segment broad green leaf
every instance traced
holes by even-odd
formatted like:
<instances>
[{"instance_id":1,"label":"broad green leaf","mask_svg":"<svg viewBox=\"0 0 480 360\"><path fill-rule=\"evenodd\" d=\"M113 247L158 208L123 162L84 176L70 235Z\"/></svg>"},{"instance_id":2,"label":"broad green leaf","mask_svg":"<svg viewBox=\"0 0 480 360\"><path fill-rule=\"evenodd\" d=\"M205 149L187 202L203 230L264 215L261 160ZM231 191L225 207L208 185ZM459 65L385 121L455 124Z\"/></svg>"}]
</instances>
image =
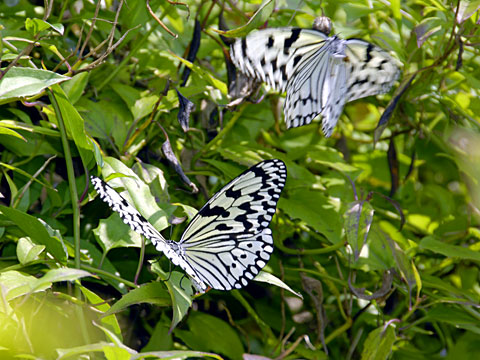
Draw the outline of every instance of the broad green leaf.
<instances>
[{"instance_id":1,"label":"broad green leaf","mask_svg":"<svg viewBox=\"0 0 480 360\"><path fill-rule=\"evenodd\" d=\"M26 30L30 32L31 34L35 36L36 35L40 32L46 30L50 28L57 32L61 35L63 35L64 31L64 26L61 24L51 24L41 19L36 18L32 19L31 18L27 18L25 22L25 26Z\"/></svg>"},{"instance_id":2,"label":"broad green leaf","mask_svg":"<svg viewBox=\"0 0 480 360\"><path fill-rule=\"evenodd\" d=\"M332 244L338 243L341 239L340 235L342 227L339 214L335 211L335 205L331 203L330 199L325 196L319 191L313 191L305 189L293 190L289 192L289 198L281 197L278 203L278 208L287 214L291 219L300 219L316 230L323 234Z\"/></svg>"},{"instance_id":3,"label":"broad green leaf","mask_svg":"<svg viewBox=\"0 0 480 360\"><path fill-rule=\"evenodd\" d=\"M38 259L39 255L45 250L45 245L36 245L27 237L23 237L18 240L17 247L17 251L16 251L18 259L21 264L27 264L33 261Z\"/></svg>"},{"instance_id":4,"label":"broad green leaf","mask_svg":"<svg viewBox=\"0 0 480 360\"><path fill-rule=\"evenodd\" d=\"M188 318L187 323L190 330L185 330L175 329L174 334L185 342L190 348L205 351L213 351L224 355L231 359L242 359L243 346L237 334L228 323L214 316L198 312L192 312Z\"/></svg>"},{"instance_id":5,"label":"broad green leaf","mask_svg":"<svg viewBox=\"0 0 480 360\"><path fill-rule=\"evenodd\" d=\"M81 97L85 89L88 84L90 72L83 72L78 74L77 74L70 79L70 81L62 83L61 86L63 90L66 94L72 105L74 105Z\"/></svg>"},{"instance_id":6,"label":"broad green leaf","mask_svg":"<svg viewBox=\"0 0 480 360\"><path fill-rule=\"evenodd\" d=\"M146 97L142 97L136 101L132 109L132 113L134 117L135 120L138 120L150 114L154 108L155 104L159 99L159 97L155 95L154 95Z\"/></svg>"},{"instance_id":7,"label":"broad green leaf","mask_svg":"<svg viewBox=\"0 0 480 360\"><path fill-rule=\"evenodd\" d=\"M52 283L43 283L42 286L37 286L37 278L33 276L21 273L22 272L11 270L0 273L0 287L2 295L7 301L9 301L18 297L28 294L32 292L37 292L42 291L50 287ZM35 290L31 290L35 288Z\"/></svg>"},{"instance_id":8,"label":"broad green leaf","mask_svg":"<svg viewBox=\"0 0 480 360\"><path fill-rule=\"evenodd\" d=\"M4 125L0 123L0 134L2 134L16 137L26 142L27 140L21 135L17 132L1 125Z\"/></svg>"},{"instance_id":9,"label":"broad green leaf","mask_svg":"<svg viewBox=\"0 0 480 360\"><path fill-rule=\"evenodd\" d=\"M92 230L99 245L103 248L104 252L107 252L114 248L127 247L136 247L140 248L142 245L142 239L140 235L134 231L127 225L123 222L118 214L114 213L106 219L100 219L98 227Z\"/></svg>"},{"instance_id":10,"label":"broad green leaf","mask_svg":"<svg viewBox=\"0 0 480 360\"><path fill-rule=\"evenodd\" d=\"M169 330L170 326L169 322L171 321L164 314L161 319L158 320L152 333L147 345L142 348L141 351L143 353L151 351L157 351L168 350L173 348L173 336Z\"/></svg>"},{"instance_id":11,"label":"broad green leaf","mask_svg":"<svg viewBox=\"0 0 480 360\"><path fill-rule=\"evenodd\" d=\"M368 336L363 345L363 349L361 359L364 360L387 360L389 357L396 337L394 328L391 326L387 326L386 329L383 327L378 328L370 332Z\"/></svg>"},{"instance_id":12,"label":"broad green leaf","mask_svg":"<svg viewBox=\"0 0 480 360\"><path fill-rule=\"evenodd\" d=\"M362 200L358 201L355 201L347 205L348 209L345 215L345 230L348 243L352 247L354 255L354 261L358 260L361 250L366 242L373 219L374 210L369 201Z\"/></svg>"},{"instance_id":13,"label":"broad green leaf","mask_svg":"<svg viewBox=\"0 0 480 360\"><path fill-rule=\"evenodd\" d=\"M271 15L275 7L275 1L269 0L265 0L254 14L245 25L233 30L225 31L213 29L215 32L219 33L224 36L229 37L243 37L247 35L252 30L256 29L267 21Z\"/></svg>"},{"instance_id":14,"label":"broad green leaf","mask_svg":"<svg viewBox=\"0 0 480 360\"><path fill-rule=\"evenodd\" d=\"M67 258L67 251L65 246L59 238L50 236L44 224L37 218L12 208L0 206L0 211L20 228L24 233L30 237L32 241L45 246L47 251L55 257L57 261L64 263Z\"/></svg>"},{"instance_id":15,"label":"broad green leaf","mask_svg":"<svg viewBox=\"0 0 480 360\"><path fill-rule=\"evenodd\" d=\"M52 129L46 128L41 126L37 126L26 123L19 122L11 120L0 120L0 127L18 130L22 130L37 134L50 136L58 138L60 137L59 131Z\"/></svg>"},{"instance_id":16,"label":"broad green leaf","mask_svg":"<svg viewBox=\"0 0 480 360\"><path fill-rule=\"evenodd\" d=\"M103 349L104 354L107 360L130 360L132 355L129 351L124 348L117 346L104 346Z\"/></svg>"},{"instance_id":17,"label":"broad green leaf","mask_svg":"<svg viewBox=\"0 0 480 360\"><path fill-rule=\"evenodd\" d=\"M70 78L50 71L38 69L16 67L12 67L0 81L0 104L22 97L32 96L41 93L46 88L70 79Z\"/></svg>"},{"instance_id":18,"label":"broad green leaf","mask_svg":"<svg viewBox=\"0 0 480 360\"><path fill-rule=\"evenodd\" d=\"M145 303L149 303L153 304L157 306L171 306L171 301L170 296L166 290L163 284L159 282L151 282L129 291L128 293L122 296L122 298L112 305L112 307L105 312L104 316L108 316L123 310L132 305L136 304Z\"/></svg>"},{"instance_id":19,"label":"broad green leaf","mask_svg":"<svg viewBox=\"0 0 480 360\"><path fill-rule=\"evenodd\" d=\"M419 247L423 249L429 250L435 253L441 254L450 258L454 258L455 257L466 260L480 261L480 254L478 251L474 251L462 246L458 246L449 244L438 240L432 236L428 236L423 238L419 244Z\"/></svg>"},{"instance_id":20,"label":"broad green leaf","mask_svg":"<svg viewBox=\"0 0 480 360\"><path fill-rule=\"evenodd\" d=\"M103 299L92 291L83 286L80 286L80 289L84 295L96 310L106 313L111 308L109 304ZM109 329L121 340L123 340L120 326L116 317L114 314L107 316L102 316L100 320L103 325Z\"/></svg>"},{"instance_id":21,"label":"broad green leaf","mask_svg":"<svg viewBox=\"0 0 480 360\"><path fill-rule=\"evenodd\" d=\"M47 271L45 275L39 278L32 284L33 286L31 291L36 291L43 288L48 285L54 282L69 281L80 279L78 278L93 276L93 275L86 271L78 269L70 268L57 268L59 269L54 269Z\"/></svg>"},{"instance_id":22,"label":"broad green leaf","mask_svg":"<svg viewBox=\"0 0 480 360\"><path fill-rule=\"evenodd\" d=\"M168 215L164 210L159 207L148 186L142 181L138 177L131 169L115 158L108 157L104 158L105 166L101 169L105 179L106 178L113 173L123 174L127 176L123 177L117 177L107 182L112 188L122 187L127 191L120 194L125 197L129 203L133 206L159 231L165 229L168 225Z\"/></svg>"}]
</instances>

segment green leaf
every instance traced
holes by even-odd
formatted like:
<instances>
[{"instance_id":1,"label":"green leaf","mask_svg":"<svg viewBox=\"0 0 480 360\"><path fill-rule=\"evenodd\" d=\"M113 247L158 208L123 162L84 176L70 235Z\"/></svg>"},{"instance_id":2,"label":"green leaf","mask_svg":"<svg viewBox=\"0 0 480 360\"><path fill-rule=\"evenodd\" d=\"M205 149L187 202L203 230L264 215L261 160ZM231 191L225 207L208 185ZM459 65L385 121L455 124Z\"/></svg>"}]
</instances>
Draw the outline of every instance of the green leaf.
<instances>
[{"instance_id":1,"label":"green leaf","mask_svg":"<svg viewBox=\"0 0 480 360\"><path fill-rule=\"evenodd\" d=\"M16 253L19 261L22 265L27 264L33 261L38 259L38 257L45 249L45 245L36 245L32 242L30 238L26 237L23 237L18 240Z\"/></svg>"},{"instance_id":2,"label":"green leaf","mask_svg":"<svg viewBox=\"0 0 480 360\"><path fill-rule=\"evenodd\" d=\"M252 30L256 29L267 21L275 8L275 1L269 0L265 0L254 14L245 25L233 30L225 31L215 29L211 29L218 33L224 36L229 37L243 37L247 35Z\"/></svg>"},{"instance_id":3,"label":"green leaf","mask_svg":"<svg viewBox=\"0 0 480 360\"><path fill-rule=\"evenodd\" d=\"M0 205L0 211L13 222L27 235L31 238L31 240L38 244L44 245L47 251L55 257L57 261L65 263L67 258L67 251L65 246L59 238L50 236L44 224L38 219L32 216L12 208L6 207Z\"/></svg>"},{"instance_id":4,"label":"green leaf","mask_svg":"<svg viewBox=\"0 0 480 360\"><path fill-rule=\"evenodd\" d=\"M6 127L1 123L0 124L0 134L3 134L16 137L26 142L27 140L21 135L17 132Z\"/></svg>"},{"instance_id":5,"label":"green leaf","mask_svg":"<svg viewBox=\"0 0 480 360\"><path fill-rule=\"evenodd\" d=\"M18 297L28 294L32 292L37 292L42 291L50 287L52 283L43 283L42 286L37 286L37 278L33 276L21 273L21 272L11 270L0 273L0 285L2 296L4 296L7 301L9 301ZM35 288L35 290L31 290Z\"/></svg>"},{"instance_id":6,"label":"green leaf","mask_svg":"<svg viewBox=\"0 0 480 360\"><path fill-rule=\"evenodd\" d=\"M26 97L36 95L40 93L47 87L69 80L70 78L50 71L38 69L16 67L12 67L0 81L0 104L22 97Z\"/></svg>"},{"instance_id":7,"label":"green leaf","mask_svg":"<svg viewBox=\"0 0 480 360\"><path fill-rule=\"evenodd\" d=\"M300 293L296 292L293 290L286 284L278 278L273 275L269 273L264 271L260 271L258 275L253 279L254 281L263 282L280 287L288 291L302 299L303 299L303 297Z\"/></svg>"},{"instance_id":8,"label":"green leaf","mask_svg":"<svg viewBox=\"0 0 480 360\"><path fill-rule=\"evenodd\" d=\"M318 191L314 191L305 189L289 191L289 198L281 197L278 203L278 207L288 215L291 219L299 219L306 222L310 226L321 233L333 244L338 243L341 239L340 235L342 227L339 214L335 211L335 207L328 198Z\"/></svg>"},{"instance_id":9,"label":"green leaf","mask_svg":"<svg viewBox=\"0 0 480 360\"><path fill-rule=\"evenodd\" d=\"M348 205L348 209L345 215L345 228L347 240L350 246L352 247L355 261L358 260L361 250L366 242L373 219L374 209L368 201L362 200L358 201L354 201Z\"/></svg>"},{"instance_id":10,"label":"green leaf","mask_svg":"<svg viewBox=\"0 0 480 360\"><path fill-rule=\"evenodd\" d=\"M177 59L200 76L203 79L208 83L220 91L223 95L227 95L228 92L227 85L223 82L217 79L207 71L189 61L182 58L173 53L170 54Z\"/></svg>"},{"instance_id":11,"label":"green leaf","mask_svg":"<svg viewBox=\"0 0 480 360\"><path fill-rule=\"evenodd\" d=\"M128 307L135 304L146 303L150 303L159 306L171 306L172 303L170 297L163 284L158 282L151 282L130 291L114 304L112 306L109 310L105 312L104 316L108 316L123 310Z\"/></svg>"},{"instance_id":12,"label":"green leaf","mask_svg":"<svg viewBox=\"0 0 480 360\"><path fill-rule=\"evenodd\" d=\"M41 19L36 18L32 19L28 17L25 21L25 27L27 31L28 31L34 36L41 32L50 28L62 35L64 34L64 26L61 24L51 24Z\"/></svg>"},{"instance_id":13,"label":"green leaf","mask_svg":"<svg viewBox=\"0 0 480 360\"><path fill-rule=\"evenodd\" d=\"M474 251L462 246L458 246L449 244L438 240L432 236L426 236L419 242L419 248L429 250L435 253L441 254L450 258L455 258L455 257L466 260L480 261L480 254L478 251Z\"/></svg>"},{"instance_id":14,"label":"green leaf","mask_svg":"<svg viewBox=\"0 0 480 360\"><path fill-rule=\"evenodd\" d=\"M392 349L396 337L394 328L392 326L388 326L384 331L384 327L378 328L370 332L367 338L364 343L363 348L361 359L364 360L384 360L388 359Z\"/></svg>"},{"instance_id":15,"label":"green leaf","mask_svg":"<svg viewBox=\"0 0 480 360\"><path fill-rule=\"evenodd\" d=\"M34 283L31 291L37 291L37 289L41 289L50 284L54 282L69 281L76 280L83 277L94 276L86 271L78 269L68 268L59 268L57 269L48 270L44 276L36 280L36 282Z\"/></svg>"},{"instance_id":16,"label":"green leaf","mask_svg":"<svg viewBox=\"0 0 480 360\"><path fill-rule=\"evenodd\" d=\"M140 248L142 245L142 237L123 222L118 214L116 212L106 219L101 219L97 228L94 229L93 232L97 241L106 253L107 252L114 248L127 247L135 247Z\"/></svg>"},{"instance_id":17,"label":"green leaf","mask_svg":"<svg viewBox=\"0 0 480 360\"><path fill-rule=\"evenodd\" d=\"M198 312L190 313L187 323L189 328L189 331L176 329L174 333L178 337L184 341L190 348L206 351L213 351L224 355L231 359L242 359L242 354L244 351L243 346L236 332L232 329L228 323L214 316Z\"/></svg>"},{"instance_id":18,"label":"green leaf","mask_svg":"<svg viewBox=\"0 0 480 360\"><path fill-rule=\"evenodd\" d=\"M105 166L101 169L105 179L111 174L115 173L127 175L124 177L116 177L107 183L114 188L122 187L127 191L120 194L125 197L129 203L133 206L159 231L165 229L168 225L168 215L164 210L159 207L151 193L150 189L131 169L115 158L108 157L104 158Z\"/></svg>"},{"instance_id":19,"label":"green leaf","mask_svg":"<svg viewBox=\"0 0 480 360\"><path fill-rule=\"evenodd\" d=\"M103 299L92 291L88 289L83 286L79 286L83 294L88 300L96 310L106 313L111 308L109 304ZM111 331L121 340L123 340L122 335L121 329L116 316L112 314L113 315L105 316L101 317L100 320L103 325Z\"/></svg>"},{"instance_id":20,"label":"green leaf","mask_svg":"<svg viewBox=\"0 0 480 360\"><path fill-rule=\"evenodd\" d=\"M132 356L130 360L145 359L151 359L152 357L165 360L169 360L203 358L211 358L219 360L223 360L223 358L218 355L212 353L208 353L199 351L181 350L176 351L172 350L173 351L161 351L143 352Z\"/></svg>"}]
</instances>

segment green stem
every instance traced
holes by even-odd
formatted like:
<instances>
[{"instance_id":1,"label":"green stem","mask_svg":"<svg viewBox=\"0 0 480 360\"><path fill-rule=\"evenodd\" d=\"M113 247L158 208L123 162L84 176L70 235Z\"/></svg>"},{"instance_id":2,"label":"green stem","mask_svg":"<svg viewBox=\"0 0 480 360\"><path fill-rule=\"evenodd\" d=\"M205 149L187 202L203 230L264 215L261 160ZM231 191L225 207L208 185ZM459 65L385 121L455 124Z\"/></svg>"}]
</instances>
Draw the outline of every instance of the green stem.
<instances>
[{"instance_id":1,"label":"green stem","mask_svg":"<svg viewBox=\"0 0 480 360\"><path fill-rule=\"evenodd\" d=\"M80 269L81 262L80 259L80 213L74 168L65 125L61 110L52 90L48 89L47 92L52 105L54 109L61 136L62 143L66 165L68 181L72 206L73 224L73 230L75 253L75 268ZM76 307L76 311L82 334L85 344L90 344L91 342L86 321L86 318L82 307ZM79 287L75 285L75 296L80 300L82 295Z\"/></svg>"},{"instance_id":2,"label":"green stem","mask_svg":"<svg viewBox=\"0 0 480 360\"><path fill-rule=\"evenodd\" d=\"M72 205L73 223L73 229L75 252L75 267L79 269L80 265L80 210L78 201L78 197L76 185L76 176L75 178L73 163L70 149L65 124L58 103L52 91L48 88L48 95L55 112L61 136L62 144L64 151L69 187Z\"/></svg>"},{"instance_id":3,"label":"green stem","mask_svg":"<svg viewBox=\"0 0 480 360\"><path fill-rule=\"evenodd\" d=\"M344 242L340 242L334 245L328 246L324 248L318 249L292 249L287 247L280 241L279 241L275 243L275 246L283 252L287 254L298 255L316 255L323 254L335 251L345 246Z\"/></svg>"},{"instance_id":4,"label":"green stem","mask_svg":"<svg viewBox=\"0 0 480 360\"><path fill-rule=\"evenodd\" d=\"M275 339L274 335L271 329L258 315L255 311L241 294L238 290L232 290L231 293L235 299L237 299L244 307L260 328L264 334L265 335L270 339Z\"/></svg>"},{"instance_id":5,"label":"green stem","mask_svg":"<svg viewBox=\"0 0 480 360\"><path fill-rule=\"evenodd\" d=\"M80 266L81 269L107 277L125 284L126 285L132 288L136 288L139 286L132 282L115 275L110 273L107 271L85 264L82 263Z\"/></svg>"}]
</instances>

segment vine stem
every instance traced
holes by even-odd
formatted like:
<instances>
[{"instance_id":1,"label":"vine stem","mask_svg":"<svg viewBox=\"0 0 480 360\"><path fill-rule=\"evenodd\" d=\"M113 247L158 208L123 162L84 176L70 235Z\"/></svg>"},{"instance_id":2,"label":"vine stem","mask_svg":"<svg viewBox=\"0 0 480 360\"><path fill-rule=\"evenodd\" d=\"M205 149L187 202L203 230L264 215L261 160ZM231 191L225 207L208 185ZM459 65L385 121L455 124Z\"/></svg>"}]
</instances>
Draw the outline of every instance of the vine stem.
<instances>
[{"instance_id":1,"label":"vine stem","mask_svg":"<svg viewBox=\"0 0 480 360\"><path fill-rule=\"evenodd\" d=\"M62 145L66 164L67 174L71 200L72 206L74 243L75 251L75 258L74 260L75 268L80 269L81 267L80 250L80 210L76 185L76 181L71 153L64 121L59 105L52 90L48 88L47 92L51 103L55 112L56 117L61 136ZM83 337L86 344L91 343L83 310L81 307L77 307L76 311L82 334ZM75 297L81 300L81 292L79 286L75 286Z\"/></svg>"}]
</instances>

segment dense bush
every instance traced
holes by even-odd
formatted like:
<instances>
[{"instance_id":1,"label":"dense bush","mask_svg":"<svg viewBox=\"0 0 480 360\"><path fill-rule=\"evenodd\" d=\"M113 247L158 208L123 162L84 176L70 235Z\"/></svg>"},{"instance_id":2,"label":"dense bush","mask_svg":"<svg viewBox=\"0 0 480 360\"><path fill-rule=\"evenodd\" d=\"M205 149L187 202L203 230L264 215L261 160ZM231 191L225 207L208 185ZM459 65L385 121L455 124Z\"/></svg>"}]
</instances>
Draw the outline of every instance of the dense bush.
<instances>
[{"instance_id":1,"label":"dense bush","mask_svg":"<svg viewBox=\"0 0 480 360\"><path fill-rule=\"evenodd\" d=\"M181 3L162 1L44 1L9 0L0 4L1 27L0 134L0 295L0 358L106 358L110 359L206 357L240 359L266 358L401 359L476 359L480 357L479 267L480 159L480 46L478 1L332 1L320 3L316 1L201 1ZM399 82L390 93L348 103L331 138L323 137L319 122L286 131L283 120L282 95L263 87L237 106L230 106L227 76L228 47L215 29L236 29L239 37L258 27L300 26L308 29L322 12L332 20L335 33L344 38L355 37L368 40L395 54L403 67ZM288 179L271 226L276 250L264 270L285 283L252 282L245 289L196 295L185 277L103 203L89 184L88 174L117 176L113 182L166 237L178 240L188 221L210 196L246 168L266 158L279 158L287 164ZM393 113L387 123L375 131L377 123L390 102ZM191 109L189 129L178 123L178 114L186 118ZM196 106L185 110L186 98Z\"/></svg>"}]
</instances>

